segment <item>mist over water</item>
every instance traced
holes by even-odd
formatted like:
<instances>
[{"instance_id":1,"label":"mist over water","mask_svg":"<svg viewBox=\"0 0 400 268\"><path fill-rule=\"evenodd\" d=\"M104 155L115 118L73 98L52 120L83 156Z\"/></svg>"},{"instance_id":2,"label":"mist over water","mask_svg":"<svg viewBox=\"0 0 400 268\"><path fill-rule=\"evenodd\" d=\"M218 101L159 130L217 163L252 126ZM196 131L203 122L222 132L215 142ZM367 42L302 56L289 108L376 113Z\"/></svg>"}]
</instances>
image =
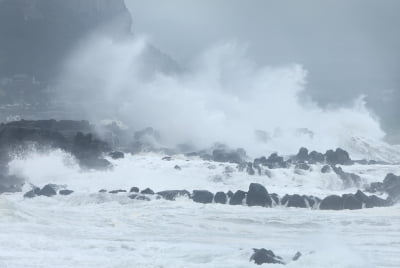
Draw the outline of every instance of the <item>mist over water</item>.
<instances>
[{"instance_id":1,"label":"mist over water","mask_svg":"<svg viewBox=\"0 0 400 268\"><path fill-rule=\"evenodd\" d=\"M243 147L252 155L264 154L268 151L278 151L282 153L295 153L300 146L306 146L310 149L322 151L340 146L348 149L352 137L364 137L374 141L382 140L385 135L380 126L379 121L366 107L362 96L355 100L352 107L321 108L310 98L299 97L307 86L307 76L312 76L300 64L289 64L285 66L259 66L249 59L245 45L234 42L220 43L212 47L196 58L181 72L167 74L152 67L149 59L146 55L147 41L144 36L116 42L104 36L93 36L76 50L68 59L60 76L56 99L71 104L73 110L91 120L98 122L104 119L118 120L136 130L151 126L160 131L165 146L187 143L203 149L217 142L222 142L231 147Z\"/></svg>"}]
</instances>

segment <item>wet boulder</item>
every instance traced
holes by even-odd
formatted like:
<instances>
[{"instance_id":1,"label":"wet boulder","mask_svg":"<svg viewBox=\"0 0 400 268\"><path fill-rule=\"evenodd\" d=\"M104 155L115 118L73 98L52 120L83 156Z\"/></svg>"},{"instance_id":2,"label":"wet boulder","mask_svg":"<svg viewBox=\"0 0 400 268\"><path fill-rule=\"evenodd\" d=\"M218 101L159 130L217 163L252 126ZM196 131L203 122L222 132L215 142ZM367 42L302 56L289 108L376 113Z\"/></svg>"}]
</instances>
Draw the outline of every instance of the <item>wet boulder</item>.
<instances>
[{"instance_id":1,"label":"wet boulder","mask_svg":"<svg viewBox=\"0 0 400 268\"><path fill-rule=\"evenodd\" d=\"M306 202L305 198L297 194L292 195L288 196L287 201L287 207L303 208L307 208L308 207Z\"/></svg>"},{"instance_id":2,"label":"wet boulder","mask_svg":"<svg viewBox=\"0 0 400 268\"><path fill-rule=\"evenodd\" d=\"M165 191L157 192L158 195L167 200L172 201L173 201L180 197L186 197L190 198L191 197L190 192L189 192L186 190L169 190Z\"/></svg>"},{"instance_id":3,"label":"wet boulder","mask_svg":"<svg viewBox=\"0 0 400 268\"><path fill-rule=\"evenodd\" d=\"M326 173L330 173L332 169L329 165L324 165L321 169L321 173L326 174Z\"/></svg>"},{"instance_id":4,"label":"wet boulder","mask_svg":"<svg viewBox=\"0 0 400 268\"><path fill-rule=\"evenodd\" d=\"M125 156L123 152L117 151L112 151L114 152L110 152L109 155L111 158L116 160L117 159L123 159Z\"/></svg>"},{"instance_id":5,"label":"wet boulder","mask_svg":"<svg viewBox=\"0 0 400 268\"><path fill-rule=\"evenodd\" d=\"M194 202L199 203L205 204L212 203L214 198L214 194L208 191L204 190L194 190L192 194L192 198Z\"/></svg>"},{"instance_id":6,"label":"wet boulder","mask_svg":"<svg viewBox=\"0 0 400 268\"><path fill-rule=\"evenodd\" d=\"M128 196L131 199L145 201L150 201L150 198L146 196L139 194L138 194L134 193L136 194L132 194Z\"/></svg>"},{"instance_id":7,"label":"wet boulder","mask_svg":"<svg viewBox=\"0 0 400 268\"><path fill-rule=\"evenodd\" d=\"M324 154L323 154L319 152L313 151L309 153L308 162L310 164L323 163L325 161L325 157Z\"/></svg>"},{"instance_id":8,"label":"wet boulder","mask_svg":"<svg viewBox=\"0 0 400 268\"><path fill-rule=\"evenodd\" d=\"M179 165L175 165L174 168L176 170L182 170L182 169Z\"/></svg>"},{"instance_id":9,"label":"wet boulder","mask_svg":"<svg viewBox=\"0 0 400 268\"><path fill-rule=\"evenodd\" d=\"M353 163L347 151L344 150L340 148L337 148L336 151L330 150L327 151L325 155L325 159L328 164L333 165L338 165L336 164L343 165L350 165Z\"/></svg>"},{"instance_id":10,"label":"wet boulder","mask_svg":"<svg viewBox=\"0 0 400 268\"><path fill-rule=\"evenodd\" d=\"M372 183L368 186L366 187L366 191L370 193L380 193L385 192L384 186L383 182L374 182Z\"/></svg>"},{"instance_id":11,"label":"wet boulder","mask_svg":"<svg viewBox=\"0 0 400 268\"><path fill-rule=\"evenodd\" d=\"M62 190L60 190L59 193L61 195L67 196L68 195L72 195L70 194L74 193L74 191L66 189Z\"/></svg>"},{"instance_id":12,"label":"wet boulder","mask_svg":"<svg viewBox=\"0 0 400 268\"><path fill-rule=\"evenodd\" d=\"M272 205L272 201L269 195L267 190L263 185L256 183L251 183L247 194L247 205L250 206L261 206L265 207L266 206L270 207Z\"/></svg>"},{"instance_id":13,"label":"wet boulder","mask_svg":"<svg viewBox=\"0 0 400 268\"><path fill-rule=\"evenodd\" d=\"M366 208L381 207L385 207L391 205L392 205L390 201L380 198L375 195L371 195L373 196L369 196L368 202L366 204Z\"/></svg>"},{"instance_id":14,"label":"wet boulder","mask_svg":"<svg viewBox=\"0 0 400 268\"><path fill-rule=\"evenodd\" d=\"M45 185L38 193L39 196L43 196L50 197L57 195L56 188L56 186L51 184L47 184L49 185Z\"/></svg>"},{"instance_id":15,"label":"wet boulder","mask_svg":"<svg viewBox=\"0 0 400 268\"><path fill-rule=\"evenodd\" d=\"M400 176L397 176L391 173L388 173L383 182L383 186L384 190L388 193L389 197L395 202L399 201L400 199Z\"/></svg>"},{"instance_id":16,"label":"wet boulder","mask_svg":"<svg viewBox=\"0 0 400 268\"><path fill-rule=\"evenodd\" d=\"M267 264L285 264L280 256L275 255L273 251L264 249L265 248L260 249L256 249L254 248L253 250L254 252L251 257L249 262L254 261L254 263L258 265Z\"/></svg>"},{"instance_id":17,"label":"wet boulder","mask_svg":"<svg viewBox=\"0 0 400 268\"><path fill-rule=\"evenodd\" d=\"M246 152L242 149L238 149L234 151L233 150L223 149L217 149L212 152L212 160L216 162L236 163L237 164L243 163L246 157Z\"/></svg>"},{"instance_id":18,"label":"wet boulder","mask_svg":"<svg viewBox=\"0 0 400 268\"><path fill-rule=\"evenodd\" d=\"M130 193L138 193L139 192L139 188L137 187L133 187L130 189Z\"/></svg>"},{"instance_id":19,"label":"wet boulder","mask_svg":"<svg viewBox=\"0 0 400 268\"><path fill-rule=\"evenodd\" d=\"M217 192L214 197L214 202L220 204L226 204L227 202L227 195L223 192Z\"/></svg>"},{"instance_id":20,"label":"wet boulder","mask_svg":"<svg viewBox=\"0 0 400 268\"><path fill-rule=\"evenodd\" d=\"M227 193L227 196L230 200L234 195L234 194L230 189Z\"/></svg>"},{"instance_id":21,"label":"wet boulder","mask_svg":"<svg viewBox=\"0 0 400 268\"><path fill-rule=\"evenodd\" d=\"M242 205L246 197L246 192L239 190L234 193L234 195L230 198L229 203L231 205Z\"/></svg>"},{"instance_id":22,"label":"wet boulder","mask_svg":"<svg viewBox=\"0 0 400 268\"><path fill-rule=\"evenodd\" d=\"M37 194L38 196L40 192L40 188L36 187L33 188L33 189L29 191L24 194L24 198L33 198L37 196Z\"/></svg>"},{"instance_id":23,"label":"wet boulder","mask_svg":"<svg viewBox=\"0 0 400 268\"><path fill-rule=\"evenodd\" d=\"M335 195L331 195L326 197L321 201L320 205L320 209L323 210L342 210L343 208L343 198L339 196Z\"/></svg>"},{"instance_id":24,"label":"wet boulder","mask_svg":"<svg viewBox=\"0 0 400 268\"><path fill-rule=\"evenodd\" d=\"M335 167L334 165L333 170L340 178L343 182L345 187L350 187L357 186L360 184L361 180L360 176L357 175L353 173L344 172L341 167Z\"/></svg>"},{"instance_id":25,"label":"wet boulder","mask_svg":"<svg viewBox=\"0 0 400 268\"><path fill-rule=\"evenodd\" d=\"M296 169L305 170L310 170L311 167L307 164L305 163L300 162L298 163L297 163L295 167Z\"/></svg>"},{"instance_id":26,"label":"wet boulder","mask_svg":"<svg viewBox=\"0 0 400 268\"><path fill-rule=\"evenodd\" d=\"M153 190L149 188L147 188L143 190L139 193L149 195L154 195L155 194Z\"/></svg>"},{"instance_id":27,"label":"wet boulder","mask_svg":"<svg viewBox=\"0 0 400 268\"><path fill-rule=\"evenodd\" d=\"M253 167L253 163L249 162L248 164L247 162L247 166L246 170L247 174L251 175L255 175L255 171Z\"/></svg>"},{"instance_id":28,"label":"wet boulder","mask_svg":"<svg viewBox=\"0 0 400 268\"><path fill-rule=\"evenodd\" d=\"M355 195L351 194L344 194L343 196L342 194L343 205L343 209L347 209L351 210L362 209L363 205L363 202L358 199Z\"/></svg>"},{"instance_id":29,"label":"wet boulder","mask_svg":"<svg viewBox=\"0 0 400 268\"><path fill-rule=\"evenodd\" d=\"M307 162L309 159L309 152L307 148L302 147L299 151L295 158L297 161L302 162Z\"/></svg>"},{"instance_id":30,"label":"wet boulder","mask_svg":"<svg viewBox=\"0 0 400 268\"><path fill-rule=\"evenodd\" d=\"M273 193L269 194L269 195L274 205L278 205L280 204L280 200L279 195L275 193Z\"/></svg>"},{"instance_id":31,"label":"wet boulder","mask_svg":"<svg viewBox=\"0 0 400 268\"><path fill-rule=\"evenodd\" d=\"M119 190L114 190L108 192L111 194L115 194L128 192L125 190L117 189Z\"/></svg>"}]
</instances>

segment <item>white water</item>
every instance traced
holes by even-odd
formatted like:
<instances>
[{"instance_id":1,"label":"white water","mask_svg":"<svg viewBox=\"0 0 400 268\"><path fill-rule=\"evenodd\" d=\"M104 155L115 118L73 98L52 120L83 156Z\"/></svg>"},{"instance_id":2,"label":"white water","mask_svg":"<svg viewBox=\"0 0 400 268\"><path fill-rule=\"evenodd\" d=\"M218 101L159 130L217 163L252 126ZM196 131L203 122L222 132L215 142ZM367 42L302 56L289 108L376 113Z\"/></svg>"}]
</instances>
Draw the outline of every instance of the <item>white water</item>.
<instances>
[{"instance_id":1,"label":"white water","mask_svg":"<svg viewBox=\"0 0 400 268\"><path fill-rule=\"evenodd\" d=\"M240 189L246 190L250 182L261 182L272 192L314 194L318 196L324 196L330 193L348 193L356 189L345 189L334 174L322 175L316 166L313 171L298 175L292 170L273 170L271 179L266 176L251 176L234 171L227 175L225 168L232 165L179 157L171 161L163 161L161 155L149 154L130 156L113 162L115 170L107 172L81 172L69 156L59 150L46 154L33 153L24 159L16 159L9 164L11 173L25 176L28 182L41 186L47 183L65 185L76 191L72 196L63 197L24 199L21 193L0 196L0 267L11 268L82 267L87 268L122 267L255 267L249 260L253 248L265 247L288 260L299 250L305 255L297 262L290 263L287 267L400 267L400 207L365 209L357 211L325 211L276 207L271 209L255 207L220 205L214 204L202 205L183 198L175 202L156 200L148 202L128 199L125 193L115 195L98 193L99 189L128 189L133 186L150 187L154 190L181 189L235 190ZM344 169L361 175L364 182L381 181L388 172L400 173L400 166L392 165L363 166L355 165ZM182 167L181 171L173 169L176 164ZM263 267L281 267L278 265L266 265Z\"/></svg>"},{"instance_id":2,"label":"white water","mask_svg":"<svg viewBox=\"0 0 400 268\"><path fill-rule=\"evenodd\" d=\"M78 110L81 119L84 115L94 121L99 121L105 118L121 121L136 130L151 126L161 132L163 145L170 148L177 144L187 143L195 145L200 149L207 148L215 142L222 142L234 148L243 147L253 156L273 151L277 151L283 154L292 154L302 146L319 151L340 147L352 151L353 137L370 139L370 145L382 141L385 135L380 126L379 121L367 108L362 96L354 101L354 105L350 107L321 108L313 101L303 96L307 85L307 72L300 64L289 64L285 66L259 66L247 57L246 48L242 45L231 42L223 43L210 48L197 58L180 74L167 74L149 70L145 67L147 63L145 56L147 43L144 37L118 42L109 40L105 37L94 37L75 50L65 63L65 70L60 74L59 93L58 100L64 102L79 103L70 110ZM263 131L264 139L257 138L255 131Z\"/></svg>"}]
</instances>

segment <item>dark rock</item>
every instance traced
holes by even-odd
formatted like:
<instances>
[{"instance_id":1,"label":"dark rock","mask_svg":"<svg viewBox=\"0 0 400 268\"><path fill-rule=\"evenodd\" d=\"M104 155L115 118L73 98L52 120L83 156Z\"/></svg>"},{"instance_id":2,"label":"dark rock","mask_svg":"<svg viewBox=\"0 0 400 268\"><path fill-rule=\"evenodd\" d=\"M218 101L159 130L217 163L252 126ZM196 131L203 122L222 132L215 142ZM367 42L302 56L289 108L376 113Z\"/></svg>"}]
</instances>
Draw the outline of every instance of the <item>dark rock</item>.
<instances>
[{"instance_id":1,"label":"dark rock","mask_svg":"<svg viewBox=\"0 0 400 268\"><path fill-rule=\"evenodd\" d=\"M244 200L246 197L246 192L239 190L234 193L234 194L231 198L229 202L230 205L242 205Z\"/></svg>"},{"instance_id":2,"label":"dark rock","mask_svg":"<svg viewBox=\"0 0 400 268\"><path fill-rule=\"evenodd\" d=\"M314 206L317 202L314 196L309 196L303 195L302 197L306 200L310 208L314 207Z\"/></svg>"},{"instance_id":3,"label":"dark rock","mask_svg":"<svg viewBox=\"0 0 400 268\"><path fill-rule=\"evenodd\" d=\"M37 196L37 194L38 196L40 192L40 188L36 187L33 188L33 189L29 191L24 194L24 198L33 198Z\"/></svg>"},{"instance_id":4,"label":"dark rock","mask_svg":"<svg viewBox=\"0 0 400 268\"><path fill-rule=\"evenodd\" d=\"M310 170L310 166L308 164L304 163L297 163L295 167L297 169L306 170Z\"/></svg>"},{"instance_id":5,"label":"dark rock","mask_svg":"<svg viewBox=\"0 0 400 268\"><path fill-rule=\"evenodd\" d=\"M367 192L372 193L381 193L385 191L383 182L374 182L370 184L366 189Z\"/></svg>"},{"instance_id":6,"label":"dark rock","mask_svg":"<svg viewBox=\"0 0 400 268\"><path fill-rule=\"evenodd\" d=\"M360 176L357 175L353 173L348 173L343 171L341 167L337 167L333 166L333 169L335 173L339 176L344 183L344 186L347 187L357 186L360 184L361 180Z\"/></svg>"},{"instance_id":7,"label":"dark rock","mask_svg":"<svg viewBox=\"0 0 400 268\"><path fill-rule=\"evenodd\" d=\"M106 189L103 189L99 190L99 193L106 193L108 191Z\"/></svg>"},{"instance_id":8,"label":"dark rock","mask_svg":"<svg viewBox=\"0 0 400 268\"><path fill-rule=\"evenodd\" d=\"M179 165L175 165L174 168L176 170L181 170L181 167Z\"/></svg>"},{"instance_id":9,"label":"dark rock","mask_svg":"<svg viewBox=\"0 0 400 268\"><path fill-rule=\"evenodd\" d=\"M102 170L106 170L112 168L112 165L108 160L101 158L87 157L89 158L81 158L79 163L82 168L97 169Z\"/></svg>"},{"instance_id":10,"label":"dark rock","mask_svg":"<svg viewBox=\"0 0 400 268\"><path fill-rule=\"evenodd\" d=\"M120 190L115 190L109 191L110 194L114 194L123 193L128 192L125 190L118 189Z\"/></svg>"},{"instance_id":11,"label":"dark rock","mask_svg":"<svg viewBox=\"0 0 400 268\"><path fill-rule=\"evenodd\" d=\"M138 193L139 192L139 188L137 187L132 187L130 190L131 193Z\"/></svg>"},{"instance_id":12,"label":"dark rock","mask_svg":"<svg viewBox=\"0 0 400 268\"><path fill-rule=\"evenodd\" d=\"M253 169L253 165L250 161L247 165L247 167L246 172L250 175L255 175L255 170Z\"/></svg>"},{"instance_id":13,"label":"dark rock","mask_svg":"<svg viewBox=\"0 0 400 268\"><path fill-rule=\"evenodd\" d=\"M326 162L332 165L338 165L336 164L343 165L349 165L353 163L348 153L344 150L340 148L337 148L336 151L330 150L327 151L325 155Z\"/></svg>"},{"instance_id":14,"label":"dark rock","mask_svg":"<svg viewBox=\"0 0 400 268\"><path fill-rule=\"evenodd\" d=\"M164 157L161 159L164 161L171 161L172 159L172 157L168 156Z\"/></svg>"},{"instance_id":15,"label":"dark rock","mask_svg":"<svg viewBox=\"0 0 400 268\"><path fill-rule=\"evenodd\" d=\"M55 186L54 185L48 184L49 185L45 185L38 193L39 196L43 196L50 197L56 195L57 195L57 193L55 189Z\"/></svg>"},{"instance_id":16,"label":"dark rock","mask_svg":"<svg viewBox=\"0 0 400 268\"><path fill-rule=\"evenodd\" d=\"M284 260L280 257L275 255L271 250L267 250L263 248L261 249L253 249L254 252L250 259L250 261L254 261L256 265L261 265L266 263L271 264L286 264L282 261Z\"/></svg>"},{"instance_id":17,"label":"dark rock","mask_svg":"<svg viewBox=\"0 0 400 268\"><path fill-rule=\"evenodd\" d=\"M391 205L391 203L387 200L385 200L376 196L377 195L373 195L369 197L367 202L366 203L366 208L381 207L385 207Z\"/></svg>"},{"instance_id":18,"label":"dark rock","mask_svg":"<svg viewBox=\"0 0 400 268\"><path fill-rule=\"evenodd\" d=\"M150 201L150 198L143 195L137 194L132 194L128 196L131 199L146 201Z\"/></svg>"},{"instance_id":19,"label":"dark rock","mask_svg":"<svg viewBox=\"0 0 400 268\"><path fill-rule=\"evenodd\" d=\"M343 209L349 209L351 210L362 209L363 203L358 199L357 199L355 195L351 194L344 194L343 196L342 194L343 205Z\"/></svg>"},{"instance_id":20,"label":"dark rock","mask_svg":"<svg viewBox=\"0 0 400 268\"><path fill-rule=\"evenodd\" d=\"M167 200L173 201L180 197L185 196L189 198L191 197L190 193L186 190L168 190L166 191L162 191L157 193L158 195Z\"/></svg>"},{"instance_id":21,"label":"dark rock","mask_svg":"<svg viewBox=\"0 0 400 268\"><path fill-rule=\"evenodd\" d=\"M360 190L357 190L356 194L354 194L354 197L361 202L365 204L369 202L369 197L364 193Z\"/></svg>"},{"instance_id":22,"label":"dark rock","mask_svg":"<svg viewBox=\"0 0 400 268\"><path fill-rule=\"evenodd\" d=\"M309 153L307 148L302 147L299 151L295 158L296 160L301 162L305 162L309 160Z\"/></svg>"},{"instance_id":23,"label":"dark rock","mask_svg":"<svg viewBox=\"0 0 400 268\"><path fill-rule=\"evenodd\" d=\"M234 195L235 194L231 191L228 191L227 194L228 198L232 198Z\"/></svg>"},{"instance_id":24,"label":"dark rock","mask_svg":"<svg viewBox=\"0 0 400 268\"><path fill-rule=\"evenodd\" d=\"M323 163L325 161L325 157L324 154L314 151L313 151L309 154L309 158L308 163L310 164Z\"/></svg>"},{"instance_id":25,"label":"dark rock","mask_svg":"<svg viewBox=\"0 0 400 268\"><path fill-rule=\"evenodd\" d=\"M244 162L244 161L246 157L246 152L242 149L238 149L235 151L231 151L224 149L217 149L212 152L212 160L218 162L223 162L240 164L240 163Z\"/></svg>"},{"instance_id":26,"label":"dark rock","mask_svg":"<svg viewBox=\"0 0 400 268\"><path fill-rule=\"evenodd\" d=\"M320 204L320 209L323 210L342 210L344 205L343 202L343 198L339 196L335 195L331 195L323 199Z\"/></svg>"},{"instance_id":27,"label":"dark rock","mask_svg":"<svg viewBox=\"0 0 400 268\"><path fill-rule=\"evenodd\" d=\"M330 173L332 169L331 168L329 165L324 165L321 169L321 173L326 174L326 173Z\"/></svg>"},{"instance_id":28,"label":"dark rock","mask_svg":"<svg viewBox=\"0 0 400 268\"><path fill-rule=\"evenodd\" d=\"M395 202L399 201L400 199L400 176L397 176L391 173L388 173L383 182L383 186L384 190L388 193L389 197Z\"/></svg>"},{"instance_id":29,"label":"dark rock","mask_svg":"<svg viewBox=\"0 0 400 268\"><path fill-rule=\"evenodd\" d=\"M272 204L272 202L267 190L263 185L256 183L251 183L247 194L247 205L250 206L266 206L270 207Z\"/></svg>"},{"instance_id":30,"label":"dark rock","mask_svg":"<svg viewBox=\"0 0 400 268\"><path fill-rule=\"evenodd\" d=\"M65 195L63 196L69 195L75 192L71 190L60 190L59 193L61 195Z\"/></svg>"},{"instance_id":31,"label":"dark rock","mask_svg":"<svg viewBox=\"0 0 400 268\"><path fill-rule=\"evenodd\" d=\"M307 208L308 207L306 203L305 198L297 194L293 194L295 195L291 195L288 197L287 206L288 207L303 208Z\"/></svg>"},{"instance_id":32,"label":"dark rock","mask_svg":"<svg viewBox=\"0 0 400 268\"><path fill-rule=\"evenodd\" d=\"M154 195L155 194L153 190L149 188L147 188L145 189L140 192L141 194Z\"/></svg>"},{"instance_id":33,"label":"dark rock","mask_svg":"<svg viewBox=\"0 0 400 268\"><path fill-rule=\"evenodd\" d=\"M227 202L227 195L223 192L218 192L215 194L214 201L215 203L224 204L228 203Z\"/></svg>"},{"instance_id":34,"label":"dark rock","mask_svg":"<svg viewBox=\"0 0 400 268\"><path fill-rule=\"evenodd\" d=\"M289 200L290 196L291 195L286 194L282 197L281 202L281 204L285 206L286 206Z\"/></svg>"},{"instance_id":35,"label":"dark rock","mask_svg":"<svg viewBox=\"0 0 400 268\"><path fill-rule=\"evenodd\" d=\"M117 151L113 151L115 152L110 152L109 155L112 159L123 159L125 156L123 152Z\"/></svg>"},{"instance_id":36,"label":"dark rock","mask_svg":"<svg viewBox=\"0 0 400 268\"><path fill-rule=\"evenodd\" d=\"M214 196L214 194L208 191L204 190L194 190L192 196L193 201L199 203L207 204L208 203L212 203Z\"/></svg>"},{"instance_id":37,"label":"dark rock","mask_svg":"<svg viewBox=\"0 0 400 268\"><path fill-rule=\"evenodd\" d=\"M269 194L269 195L271 199L275 205L279 205L280 201L279 203L279 195L275 193L271 193L273 194Z\"/></svg>"},{"instance_id":38,"label":"dark rock","mask_svg":"<svg viewBox=\"0 0 400 268\"><path fill-rule=\"evenodd\" d=\"M296 261L302 256L301 252L297 252L292 259L292 261Z\"/></svg>"}]
</instances>

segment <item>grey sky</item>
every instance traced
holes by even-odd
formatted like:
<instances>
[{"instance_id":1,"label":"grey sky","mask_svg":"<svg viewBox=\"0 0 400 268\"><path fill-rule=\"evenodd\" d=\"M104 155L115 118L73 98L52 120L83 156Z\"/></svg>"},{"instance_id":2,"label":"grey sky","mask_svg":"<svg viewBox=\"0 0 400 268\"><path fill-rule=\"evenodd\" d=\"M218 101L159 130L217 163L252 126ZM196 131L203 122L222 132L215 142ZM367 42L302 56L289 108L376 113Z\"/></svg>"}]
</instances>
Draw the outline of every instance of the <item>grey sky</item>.
<instances>
[{"instance_id":1,"label":"grey sky","mask_svg":"<svg viewBox=\"0 0 400 268\"><path fill-rule=\"evenodd\" d=\"M347 103L353 98L362 93L368 95L368 103L382 119L382 124L386 130L390 132L390 139L399 141L400 123L400 52L400 0L304 0L300 1L286 0L150 0L143 1L135 0L125 0L133 15L135 32L149 35L153 43L165 52L171 55L180 62L186 62L205 49L220 41L235 40L249 44L249 55L259 64L278 65L296 62L302 64L309 72L307 93L323 105L331 105Z\"/></svg>"}]
</instances>

